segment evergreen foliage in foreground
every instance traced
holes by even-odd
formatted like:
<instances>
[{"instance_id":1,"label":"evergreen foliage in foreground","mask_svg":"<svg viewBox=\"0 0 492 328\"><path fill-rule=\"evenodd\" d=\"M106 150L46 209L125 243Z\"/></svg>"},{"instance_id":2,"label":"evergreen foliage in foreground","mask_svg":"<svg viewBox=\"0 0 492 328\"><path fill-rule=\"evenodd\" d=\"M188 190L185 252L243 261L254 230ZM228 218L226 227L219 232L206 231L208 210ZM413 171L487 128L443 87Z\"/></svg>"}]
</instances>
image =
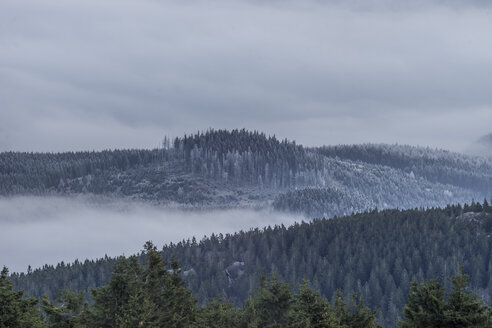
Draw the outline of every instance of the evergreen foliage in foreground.
<instances>
[{"instance_id":1,"label":"evergreen foliage in foreground","mask_svg":"<svg viewBox=\"0 0 492 328\"><path fill-rule=\"evenodd\" d=\"M21 327L46 328L117 327L121 328L140 327L198 328L213 327L252 327L290 327L294 328L309 327L329 328L346 327L363 328L381 327L375 322L376 314L364 305L361 299L358 303L354 298L349 308L343 301L341 294L337 295L333 305L309 288L306 283L300 287L300 293L294 294L287 283L279 281L275 276L261 278L260 285L247 301L244 308L236 308L224 299L217 299L201 307L196 307L196 300L184 285L177 261L165 262L155 247L149 241L145 246L145 264L141 265L137 257L123 258L119 259L108 285L92 290L93 305L89 306L82 293L78 294L71 291L62 291L56 303L44 296L39 308L37 299L22 299L23 292L14 292L11 284L7 277L8 272L5 267L2 273L0 284L1 288L0 327L16 328Z\"/></svg>"},{"instance_id":2,"label":"evergreen foliage in foreground","mask_svg":"<svg viewBox=\"0 0 492 328\"><path fill-rule=\"evenodd\" d=\"M56 303L44 297L39 307L37 298L22 299L23 292L14 292L7 276L7 268L3 269L0 278L0 327L61 328L113 327L126 328L134 327L209 328L355 328L376 328L381 327L376 321L376 312L365 306L361 297L358 301L354 293L349 306L344 302L342 292L337 292L332 303L308 287L306 280L295 294L288 284L277 279L275 275L261 278L259 286L250 296L242 308L237 308L222 298L217 299L197 308L196 300L184 285L177 261L165 262L154 246L149 241L145 246L145 265L140 264L137 257L120 258L108 284L92 291L93 305L89 306L83 295L64 290ZM437 278L420 284L413 280L403 314L404 318L399 323L399 328L492 327L492 310L468 289L468 277L461 272L452 278L452 287L446 296L445 288Z\"/></svg>"},{"instance_id":3,"label":"evergreen foliage in foreground","mask_svg":"<svg viewBox=\"0 0 492 328\"><path fill-rule=\"evenodd\" d=\"M452 283L452 288L446 295L443 284L440 279L436 278L420 284L412 280L407 302L403 310L404 319L399 322L399 328L435 327L443 328L450 327L492 327L492 315L491 308L483 304L483 301L470 291L468 285L469 276L462 274L460 268L460 273L450 279Z\"/></svg>"},{"instance_id":4,"label":"evergreen foliage in foreground","mask_svg":"<svg viewBox=\"0 0 492 328\"><path fill-rule=\"evenodd\" d=\"M455 275L459 264L463 264L463 272L471 276L470 286L487 304L492 305L492 226L492 207L486 202L462 206L449 206L443 209L374 211L337 219L316 220L287 227L281 226L236 233L232 235L213 235L198 241L194 239L165 246L162 252L164 259L175 255L179 262L186 285L198 299L198 304L203 305L220 296L242 307L258 283L258 272L276 273L277 277L293 286L299 286L305 277L315 290L319 290L322 296L331 299L338 289L343 291L344 300L349 301L353 292L362 296L369 307L378 309L378 321L387 326L394 326L400 318L412 280L422 281L439 276L443 277ZM107 258L101 260L61 264L33 270L31 274L14 274L10 276L16 290L25 290L28 296L40 297L44 294L53 299L61 289L71 289L76 292L85 291L88 296L91 288L108 284L116 259ZM451 287L451 282L444 280L443 284L447 288Z\"/></svg>"},{"instance_id":5,"label":"evergreen foliage in foreground","mask_svg":"<svg viewBox=\"0 0 492 328\"><path fill-rule=\"evenodd\" d=\"M23 298L24 292L20 291L17 292L13 291L12 284L8 278L8 271L5 266L0 273L0 328L9 327L29 328L32 327L43 327L43 321L37 305L38 303L37 299L33 298Z\"/></svg>"}]
</instances>

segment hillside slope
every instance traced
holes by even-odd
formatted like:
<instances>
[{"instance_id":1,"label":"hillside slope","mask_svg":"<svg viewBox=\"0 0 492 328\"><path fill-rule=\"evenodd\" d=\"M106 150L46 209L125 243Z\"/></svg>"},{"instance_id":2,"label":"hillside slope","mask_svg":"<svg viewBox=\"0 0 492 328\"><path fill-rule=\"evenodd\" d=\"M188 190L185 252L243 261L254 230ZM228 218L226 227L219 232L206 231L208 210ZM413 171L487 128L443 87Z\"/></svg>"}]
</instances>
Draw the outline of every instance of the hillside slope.
<instances>
[{"instance_id":1,"label":"hillside slope","mask_svg":"<svg viewBox=\"0 0 492 328\"><path fill-rule=\"evenodd\" d=\"M448 203L469 202L473 199L480 200L492 194L492 161L443 151L406 146L366 145L306 148L286 140L281 141L258 132L249 132L245 130L210 130L204 133L177 138L161 149L145 150L119 150L96 152L40 153L22 153L8 152L0 154L0 195L32 194L65 195L87 193L136 199L179 207L273 207L279 210L300 212L312 217L343 215L375 208L405 208L443 206Z\"/></svg>"}]
</instances>

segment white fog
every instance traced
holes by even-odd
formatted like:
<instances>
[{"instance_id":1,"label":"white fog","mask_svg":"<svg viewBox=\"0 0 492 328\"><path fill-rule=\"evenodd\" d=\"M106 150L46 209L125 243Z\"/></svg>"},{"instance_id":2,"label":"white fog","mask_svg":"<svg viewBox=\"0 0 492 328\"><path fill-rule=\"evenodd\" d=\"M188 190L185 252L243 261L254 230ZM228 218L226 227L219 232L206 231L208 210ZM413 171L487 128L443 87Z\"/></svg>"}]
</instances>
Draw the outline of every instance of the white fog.
<instances>
[{"instance_id":1,"label":"white fog","mask_svg":"<svg viewBox=\"0 0 492 328\"><path fill-rule=\"evenodd\" d=\"M186 211L153 206L144 203L115 201L107 202L97 202L83 198L39 197L0 198L0 266L6 265L11 272L26 271L29 264L35 269L45 264L55 265L61 261L72 262L76 259L82 260L99 258L105 256L130 255L140 251L145 241L152 240L159 248L170 242L175 242L195 236L198 240L213 233L231 233L252 228L278 224L290 225L296 221L301 221L303 217L268 211L244 210Z\"/></svg>"}]
</instances>

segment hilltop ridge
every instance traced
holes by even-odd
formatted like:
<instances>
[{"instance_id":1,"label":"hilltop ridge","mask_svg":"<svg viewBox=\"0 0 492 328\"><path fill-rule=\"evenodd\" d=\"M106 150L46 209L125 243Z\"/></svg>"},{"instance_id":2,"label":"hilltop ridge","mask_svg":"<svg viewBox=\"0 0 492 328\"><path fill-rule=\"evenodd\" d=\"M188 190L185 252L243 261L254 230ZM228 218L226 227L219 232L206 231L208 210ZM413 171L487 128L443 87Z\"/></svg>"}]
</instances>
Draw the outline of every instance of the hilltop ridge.
<instances>
[{"instance_id":1,"label":"hilltop ridge","mask_svg":"<svg viewBox=\"0 0 492 328\"><path fill-rule=\"evenodd\" d=\"M276 209L303 213L309 216L327 216L342 215L374 208L406 208L440 206L451 203L483 199L492 194L492 162L485 159L434 149L393 145L346 145L309 148L256 131L238 130L210 130L165 141L165 147L158 149L135 149L92 152L40 153L22 153L10 152L0 153L0 195L54 195L92 194L135 199L177 207L198 208L231 207L272 207Z\"/></svg>"}]
</instances>

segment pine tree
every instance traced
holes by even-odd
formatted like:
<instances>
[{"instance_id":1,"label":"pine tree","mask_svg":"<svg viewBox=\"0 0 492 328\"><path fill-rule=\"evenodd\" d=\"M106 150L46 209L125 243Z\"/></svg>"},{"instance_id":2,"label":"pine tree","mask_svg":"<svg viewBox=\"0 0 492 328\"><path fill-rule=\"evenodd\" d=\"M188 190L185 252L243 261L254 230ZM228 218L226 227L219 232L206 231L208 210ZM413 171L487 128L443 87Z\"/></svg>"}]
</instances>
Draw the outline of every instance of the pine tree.
<instances>
[{"instance_id":1,"label":"pine tree","mask_svg":"<svg viewBox=\"0 0 492 328\"><path fill-rule=\"evenodd\" d=\"M292 302L292 293L287 283L277 280L276 276L274 275L268 277L264 276L260 278L260 287L255 293L247 302L245 308L245 318L249 325L247 326L262 328L279 328L287 326L289 319L289 314Z\"/></svg>"},{"instance_id":2,"label":"pine tree","mask_svg":"<svg viewBox=\"0 0 492 328\"><path fill-rule=\"evenodd\" d=\"M309 288L306 281L300 286L299 294L295 295L295 299L292 308L291 317L289 325L290 328L342 328L341 319L336 317L328 301L320 296L319 292L315 292Z\"/></svg>"},{"instance_id":3,"label":"pine tree","mask_svg":"<svg viewBox=\"0 0 492 328\"><path fill-rule=\"evenodd\" d=\"M157 312L153 320L162 326L171 327L188 327L195 314L195 306L196 300L192 297L191 293L185 286L180 274L179 263L173 259L170 265L170 271L165 268L166 263L162 260L162 256L151 242L147 242L145 246L146 256L148 262L145 272L144 270L145 291L149 297L150 301L157 307Z\"/></svg>"},{"instance_id":4,"label":"pine tree","mask_svg":"<svg viewBox=\"0 0 492 328\"><path fill-rule=\"evenodd\" d=\"M83 293L76 294L72 291L63 290L60 294L57 300L58 305L53 303L45 296L43 297L41 306L46 316L46 320L50 328L83 328L88 327L87 322L89 310L89 306L85 298L85 294Z\"/></svg>"},{"instance_id":5,"label":"pine tree","mask_svg":"<svg viewBox=\"0 0 492 328\"><path fill-rule=\"evenodd\" d=\"M434 328L479 328L492 327L491 313L491 309L482 302L478 297L469 290L468 283L468 276L463 274L460 266L459 274L450 279L453 286L446 296L442 285L440 279L436 278L420 284L412 280L408 301L403 310L404 320L399 322L399 327L404 328L431 327Z\"/></svg>"},{"instance_id":6,"label":"pine tree","mask_svg":"<svg viewBox=\"0 0 492 328\"><path fill-rule=\"evenodd\" d=\"M490 213L491 209L491 208L487 200L488 199L484 199L483 205L482 208L483 206L483 211L486 213Z\"/></svg>"},{"instance_id":7,"label":"pine tree","mask_svg":"<svg viewBox=\"0 0 492 328\"><path fill-rule=\"evenodd\" d=\"M451 278L453 287L448 296L448 301L445 312L445 323L446 327L492 327L491 312L490 308L484 305L483 301L479 300L478 296L472 293L468 286L469 277L462 273L462 269L460 266L459 270L459 274Z\"/></svg>"},{"instance_id":8,"label":"pine tree","mask_svg":"<svg viewBox=\"0 0 492 328\"><path fill-rule=\"evenodd\" d=\"M363 298L361 297L358 302L355 294L352 295L351 303L348 307L343 299L343 294L339 289L336 293L334 303L334 312L336 317L340 323L340 327L359 328L376 328L381 327L376 322L376 311L372 311L364 305Z\"/></svg>"},{"instance_id":9,"label":"pine tree","mask_svg":"<svg viewBox=\"0 0 492 328\"><path fill-rule=\"evenodd\" d=\"M144 319L147 319L148 313L148 309L143 307L147 304L144 300L146 295L142 292L143 286L142 276L143 270L136 257L130 257L128 260L122 257L118 261L111 276L109 284L92 291L92 296L94 303L91 315L92 327L116 327L122 324L127 316L128 311L131 311L132 317L139 322ZM139 305L134 307L135 302Z\"/></svg>"},{"instance_id":10,"label":"pine tree","mask_svg":"<svg viewBox=\"0 0 492 328\"><path fill-rule=\"evenodd\" d=\"M117 264L108 286L105 286L93 291L94 305L92 313L92 322L99 327L136 327L140 325L147 327L189 327L194 318L196 301L192 296L190 291L185 288L184 283L180 275L179 264L173 260L168 270L166 267L167 263L163 261L162 256L151 242L146 242L144 255L146 263L143 267L139 262L137 257L133 256L128 259L121 258Z\"/></svg>"},{"instance_id":11,"label":"pine tree","mask_svg":"<svg viewBox=\"0 0 492 328\"><path fill-rule=\"evenodd\" d=\"M341 322L351 328L376 328L380 327L376 320L377 311L373 311L365 306L362 296L357 300L356 294L353 294L351 302L347 312L349 315Z\"/></svg>"},{"instance_id":12,"label":"pine tree","mask_svg":"<svg viewBox=\"0 0 492 328\"><path fill-rule=\"evenodd\" d=\"M4 266L0 274L0 327L19 328L46 328L38 306L38 300L33 298L23 298L24 291L14 292L12 285L8 278L8 269Z\"/></svg>"},{"instance_id":13,"label":"pine tree","mask_svg":"<svg viewBox=\"0 0 492 328\"><path fill-rule=\"evenodd\" d=\"M421 284L414 280L411 283L410 291L408 297L407 303L404 308L403 311L404 320L399 322L399 328L406 328L439 327L445 327L444 313L445 309L444 293L444 289L439 279L436 278Z\"/></svg>"},{"instance_id":14,"label":"pine tree","mask_svg":"<svg viewBox=\"0 0 492 328\"><path fill-rule=\"evenodd\" d=\"M196 328L220 328L225 327L234 328L239 327L242 319L242 312L236 310L233 304L222 298L217 298L199 309L196 316L196 322L193 327Z\"/></svg>"}]
</instances>

